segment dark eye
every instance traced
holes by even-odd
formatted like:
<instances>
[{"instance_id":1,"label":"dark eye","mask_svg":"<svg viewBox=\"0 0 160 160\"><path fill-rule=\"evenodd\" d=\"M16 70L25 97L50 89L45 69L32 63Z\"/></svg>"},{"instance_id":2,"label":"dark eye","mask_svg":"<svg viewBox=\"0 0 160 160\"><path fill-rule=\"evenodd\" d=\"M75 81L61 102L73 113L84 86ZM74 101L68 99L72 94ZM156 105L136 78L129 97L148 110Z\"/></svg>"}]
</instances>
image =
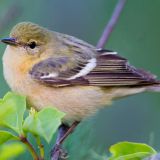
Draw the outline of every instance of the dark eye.
<instances>
[{"instance_id":1,"label":"dark eye","mask_svg":"<svg viewBox=\"0 0 160 160\"><path fill-rule=\"evenodd\" d=\"M34 42L31 42L27 45L32 49L33 49L37 46L36 42L32 41Z\"/></svg>"}]
</instances>

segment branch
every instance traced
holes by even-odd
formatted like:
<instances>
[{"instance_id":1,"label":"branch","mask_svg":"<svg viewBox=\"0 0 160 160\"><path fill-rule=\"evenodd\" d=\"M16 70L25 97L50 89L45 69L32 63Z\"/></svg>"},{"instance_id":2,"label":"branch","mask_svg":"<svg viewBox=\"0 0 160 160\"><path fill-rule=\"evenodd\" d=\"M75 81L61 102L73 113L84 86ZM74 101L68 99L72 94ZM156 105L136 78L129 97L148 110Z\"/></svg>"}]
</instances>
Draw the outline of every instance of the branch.
<instances>
[{"instance_id":1,"label":"branch","mask_svg":"<svg viewBox=\"0 0 160 160\"><path fill-rule=\"evenodd\" d=\"M110 36L110 35L114 28L117 23L118 20L122 11L127 0L119 0L116 6L110 19L106 26L102 35L100 39L97 44L97 48L100 49L100 48L104 48L104 47L108 40Z\"/></svg>"},{"instance_id":2,"label":"branch","mask_svg":"<svg viewBox=\"0 0 160 160\"><path fill-rule=\"evenodd\" d=\"M33 158L35 159L33 160L41 160L37 154L35 150L31 144L29 142L26 137L22 136L18 137L20 138L20 141L26 145L31 153Z\"/></svg>"}]
</instances>

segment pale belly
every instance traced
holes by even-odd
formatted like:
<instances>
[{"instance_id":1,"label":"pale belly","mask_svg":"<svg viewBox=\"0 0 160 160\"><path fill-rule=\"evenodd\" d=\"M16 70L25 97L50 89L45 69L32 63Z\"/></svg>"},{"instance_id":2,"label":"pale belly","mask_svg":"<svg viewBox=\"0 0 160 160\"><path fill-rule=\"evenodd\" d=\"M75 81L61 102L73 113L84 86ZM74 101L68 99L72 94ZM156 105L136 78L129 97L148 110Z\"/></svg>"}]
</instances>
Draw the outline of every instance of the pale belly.
<instances>
[{"instance_id":1,"label":"pale belly","mask_svg":"<svg viewBox=\"0 0 160 160\"><path fill-rule=\"evenodd\" d=\"M35 109L40 110L43 108L48 106L52 106L66 113L66 115L63 119L64 123L71 123L75 121L80 121L85 118L91 115L95 114L96 111L106 104L110 104L111 100L111 97L107 96L103 92L100 88L96 87L88 86L78 86L68 87L56 88L43 85L45 84L40 84L37 82L31 82L29 83L24 81L20 83L19 82L17 87L11 87L14 91L26 96L27 98L28 104L32 107L37 108Z\"/></svg>"},{"instance_id":2,"label":"pale belly","mask_svg":"<svg viewBox=\"0 0 160 160\"><path fill-rule=\"evenodd\" d=\"M26 78L18 78L18 76L14 78L12 77L5 77L11 89L16 92L27 97L27 102L29 105L29 107L33 107L37 110L40 110L45 107L51 106L57 108L57 109L66 113L65 117L63 118L63 122L71 124L75 121L80 121L85 118L94 114L101 108L105 106L111 105L112 99L119 98L137 93L142 92L146 89L144 88L119 88L117 87L102 89L100 87L92 86L78 86L64 87L60 87L58 88L44 85L31 79L29 75L28 75L24 77Z\"/></svg>"},{"instance_id":3,"label":"pale belly","mask_svg":"<svg viewBox=\"0 0 160 160\"><path fill-rule=\"evenodd\" d=\"M69 124L73 123L75 121L80 121L85 118L89 116L93 115L102 107L110 105L112 101L112 99L119 98L126 96L131 95L142 92L146 89L142 88L106 88L105 90L98 87L92 86L79 86L63 87L57 88L49 86L45 86L44 84L41 84L32 80L26 80L28 81L24 81L17 83L19 85L12 87L14 86L11 87L13 91L26 96L27 98L28 105L35 108L36 110L40 110L45 107L49 106L54 107L63 112L66 113L65 117L63 118L63 122Z\"/></svg>"},{"instance_id":4,"label":"pale belly","mask_svg":"<svg viewBox=\"0 0 160 160\"><path fill-rule=\"evenodd\" d=\"M18 74L13 74L13 72L5 72L7 73L11 73L7 75L5 73L5 78L9 85L12 90L18 93L27 97L27 101L30 107L34 107L36 110L40 110L45 107L50 106L57 108L57 109L66 113L65 117L63 118L63 122L66 123L72 123L75 121L80 121L85 118L94 114L101 108L104 106L107 106L111 104L112 99L119 98L130 95L138 93L145 91L145 88L119 88L117 87L101 89L100 87L92 86L81 86L61 87L57 88L55 87L47 86L36 81L32 80L28 74L22 77L21 75L19 78Z\"/></svg>"}]
</instances>

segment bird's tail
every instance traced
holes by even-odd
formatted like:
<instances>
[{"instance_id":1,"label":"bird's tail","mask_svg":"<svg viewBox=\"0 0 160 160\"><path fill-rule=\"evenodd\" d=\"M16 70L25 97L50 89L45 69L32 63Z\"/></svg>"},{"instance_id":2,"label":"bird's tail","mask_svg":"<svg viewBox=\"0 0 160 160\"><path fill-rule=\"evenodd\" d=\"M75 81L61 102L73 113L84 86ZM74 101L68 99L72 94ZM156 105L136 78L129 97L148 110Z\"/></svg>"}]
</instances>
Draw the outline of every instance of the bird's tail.
<instances>
[{"instance_id":1,"label":"bird's tail","mask_svg":"<svg viewBox=\"0 0 160 160\"><path fill-rule=\"evenodd\" d=\"M160 84L154 84L156 85L146 87L146 89L147 91L160 92Z\"/></svg>"},{"instance_id":2,"label":"bird's tail","mask_svg":"<svg viewBox=\"0 0 160 160\"><path fill-rule=\"evenodd\" d=\"M145 71L141 69L138 69L139 72L142 76L146 82L145 90L148 91L156 92L160 92L160 80L157 80L157 76L153 74L148 71Z\"/></svg>"}]
</instances>

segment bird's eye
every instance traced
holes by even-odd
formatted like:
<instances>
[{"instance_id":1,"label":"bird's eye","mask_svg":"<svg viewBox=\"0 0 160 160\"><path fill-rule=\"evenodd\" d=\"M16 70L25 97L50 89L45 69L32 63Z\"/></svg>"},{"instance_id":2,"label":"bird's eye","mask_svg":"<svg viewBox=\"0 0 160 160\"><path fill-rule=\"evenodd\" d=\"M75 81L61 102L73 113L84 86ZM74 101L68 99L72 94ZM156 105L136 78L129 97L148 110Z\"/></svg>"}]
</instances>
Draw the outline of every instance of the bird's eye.
<instances>
[{"instance_id":1,"label":"bird's eye","mask_svg":"<svg viewBox=\"0 0 160 160\"><path fill-rule=\"evenodd\" d=\"M36 42L32 41L34 42L31 42L27 45L32 49L33 49L37 46Z\"/></svg>"}]
</instances>

